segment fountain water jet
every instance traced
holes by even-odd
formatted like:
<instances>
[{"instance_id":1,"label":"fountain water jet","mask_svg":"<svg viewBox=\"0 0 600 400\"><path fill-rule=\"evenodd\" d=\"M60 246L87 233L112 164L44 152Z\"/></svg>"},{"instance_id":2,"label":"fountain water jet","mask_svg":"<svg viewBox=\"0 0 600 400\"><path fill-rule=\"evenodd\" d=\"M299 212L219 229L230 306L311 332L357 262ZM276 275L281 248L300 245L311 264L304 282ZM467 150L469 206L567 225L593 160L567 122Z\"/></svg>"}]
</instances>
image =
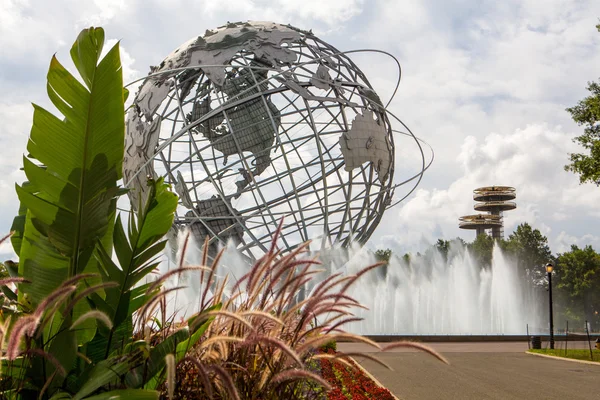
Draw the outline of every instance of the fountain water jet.
<instances>
[{"instance_id":1,"label":"fountain water jet","mask_svg":"<svg viewBox=\"0 0 600 400\"><path fill-rule=\"evenodd\" d=\"M527 324L539 326L537 304L533 299L535 295L521 281L516 267L502 252L498 246L494 247L491 268L480 268L462 245L453 245L446 258L435 250L426 257L416 257L409 263L394 256L387 267L363 277L358 285L349 294L370 310L357 310L356 314L365 320L348 326L347 330L362 334L403 334L407 335L432 334L454 335L475 334L525 334ZM348 262L343 256L333 261L329 266L331 272L341 271L347 274L354 274L363 267L377 262L374 255L365 249L353 248Z\"/></svg>"},{"instance_id":2,"label":"fountain water jet","mask_svg":"<svg viewBox=\"0 0 600 400\"><path fill-rule=\"evenodd\" d=\"M494 246L491 267L482 269L461 244L452 243L447 258L437 251L430 251L425 257L414 257L409 263L397 257L392 257L388 265L365 274L348 294L366 306L369 310L356 309L354 313L365 321L349 324L345 330L359 334L418 335L524 334L527 322L532 326L540 326L538 306L541 302L535 300L535 293L524 285L514 264L504 255L499 247ZM316 284L333 273L354 274L363 268L376 262L374 254L356 244L348 249L332 250L319 256L325 271L315 279ZM177 281L173 280L171 286L183 285L187 287L169 307L180 315L189 315L194 312L199 300L201 286L198 272L191 272ZM217 274L222 278L229 274L229 290L247 271L247 263L231 244L226 250L221 260ZM187 247L186 258L187 263L198 265L200 258L200 246L194 243ZM173 263L166 260L161 269L173 268ZM312 288L308 286L305 293L310 293Z\"/></svg>"}]
</instances>

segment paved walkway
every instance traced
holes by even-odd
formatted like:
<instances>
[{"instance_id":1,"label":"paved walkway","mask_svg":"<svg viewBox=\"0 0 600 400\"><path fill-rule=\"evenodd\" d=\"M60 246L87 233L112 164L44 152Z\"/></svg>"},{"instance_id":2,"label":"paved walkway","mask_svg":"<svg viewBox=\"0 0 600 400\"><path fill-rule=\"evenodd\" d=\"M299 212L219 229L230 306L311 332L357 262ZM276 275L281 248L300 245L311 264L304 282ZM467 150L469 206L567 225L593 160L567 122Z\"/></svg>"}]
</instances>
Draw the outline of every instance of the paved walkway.
<instances>
[{"instance_id":1,"label":"paved walkway","mask_svg":"<svg viewBox=\"0 0 600 400\"><path fill-rule=\"evenodd\" d=\"M411 350L398 350L388 353L380 353L376 355L395 370L390 371L369 360L356 359L385 386L402 400L426 400L430 399L443 400L485 400L490 399L505 400L522 399L533 400L537 399L550 400L587 400L600 398L600 366L550 359L524 354L528 343L432 343L427 344L444 355L452 365L446 365L429 355ZM362 345L338 343L339 351L372 351Z\"/></svg>"}]
</instances>

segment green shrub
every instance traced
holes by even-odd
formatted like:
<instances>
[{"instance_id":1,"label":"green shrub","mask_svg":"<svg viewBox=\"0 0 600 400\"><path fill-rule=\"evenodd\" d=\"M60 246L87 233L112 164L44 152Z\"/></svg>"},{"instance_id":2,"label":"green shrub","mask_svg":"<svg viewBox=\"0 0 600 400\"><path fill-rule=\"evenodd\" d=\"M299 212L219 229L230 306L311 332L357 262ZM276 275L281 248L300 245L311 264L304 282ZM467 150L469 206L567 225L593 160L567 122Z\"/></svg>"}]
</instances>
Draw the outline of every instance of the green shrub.
<instances>
[{"instance_id":1,"label":"green shrub","mask_svg":"<svg viewBox=\"0 0 600 400\"><path fill-rule=\"evenodd\" d=\"M325 352L326 352L329 350L337 351L337 343L335 340L331 340L323 345L320 349L321 350Z\"/></svg>"}]
</instances>

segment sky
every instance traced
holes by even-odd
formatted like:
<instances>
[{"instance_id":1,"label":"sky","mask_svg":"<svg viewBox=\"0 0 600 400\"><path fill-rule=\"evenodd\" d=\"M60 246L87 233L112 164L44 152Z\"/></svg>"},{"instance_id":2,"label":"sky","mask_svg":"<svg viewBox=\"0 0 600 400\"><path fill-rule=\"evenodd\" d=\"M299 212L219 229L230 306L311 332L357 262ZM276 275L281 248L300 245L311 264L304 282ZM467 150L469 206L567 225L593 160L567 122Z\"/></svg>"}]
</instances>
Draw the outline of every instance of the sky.
<instances>
[{"instance_id":1,"label":"sky","mask_svg":"<svg viewBox=\"0 0 600 400\"><path fill-rule=\"evenodd\" d=\"M0 0L0 145L4 155L0 159L0 224L7 233L19 206L13 185L24 180L20 169L32 119L32 103L49 106L45 90L45 76L53 53L65 64L70 63L68 51L80 30L91 25L104 27L109 46L120 41L125 82L142 77L180 44L228 21L265 20L310 29L323 40L341 50L376 48L393 54L402 63L402 80L398 94L388 108L434 149L436 159L413 195L387 213L384 220L367 245L372 248L391 248L398 252L417 251L438 238L451 239L459 236L472 241L475 232L458 229L458 217L473 212L472 189L493 184L516 187L518 209L505 214L505 232L512 232L519 223L527 222L547 236L553 253L568 251L571 244L590 244L600 251L600 188L591 184L580 185L577 175L563 171L570 152L581 151L571 140L584 130L573 122L565 109L586 96L586 82L600 78L600 36L595 27L600 16L599 0L363 0L231 0L227 1L201 0ZM382 56L356 56L356 61L382 98L388 98L397 79L394 64ZM414 146L402 140L397 143L396 172L407 177L414 168ZM0 245L0 257L10 257L10 244Z\"/></svg>"}]
</instances>

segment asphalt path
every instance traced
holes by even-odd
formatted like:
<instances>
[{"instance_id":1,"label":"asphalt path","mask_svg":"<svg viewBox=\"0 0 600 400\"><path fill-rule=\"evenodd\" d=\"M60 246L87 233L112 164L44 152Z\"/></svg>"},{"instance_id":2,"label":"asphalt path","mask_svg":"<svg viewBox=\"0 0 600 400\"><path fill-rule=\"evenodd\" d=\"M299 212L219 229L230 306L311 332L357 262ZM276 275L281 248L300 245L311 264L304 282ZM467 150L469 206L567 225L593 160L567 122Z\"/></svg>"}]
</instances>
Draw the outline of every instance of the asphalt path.
<instances>
[{"instance_id":1,"label":"asphalt path","mask_svg":"<svg viewBox=\"0 0 600 400\"><path fill-rule=\"evenodd\" d=\"M551 359L525 354L527 343L429 343L428 345L448 359L450 365L444 364L428 354L404 349L374 355L392 367L391 371L369 360L356 358L370 373L401 400L472 400L502 400L525 399L559 400L600 399L600 365L592 365ZM337 348L341 351L356 352L373 352L369 347L353 344L339 343Z\"/></svg>"}]
</instances>

